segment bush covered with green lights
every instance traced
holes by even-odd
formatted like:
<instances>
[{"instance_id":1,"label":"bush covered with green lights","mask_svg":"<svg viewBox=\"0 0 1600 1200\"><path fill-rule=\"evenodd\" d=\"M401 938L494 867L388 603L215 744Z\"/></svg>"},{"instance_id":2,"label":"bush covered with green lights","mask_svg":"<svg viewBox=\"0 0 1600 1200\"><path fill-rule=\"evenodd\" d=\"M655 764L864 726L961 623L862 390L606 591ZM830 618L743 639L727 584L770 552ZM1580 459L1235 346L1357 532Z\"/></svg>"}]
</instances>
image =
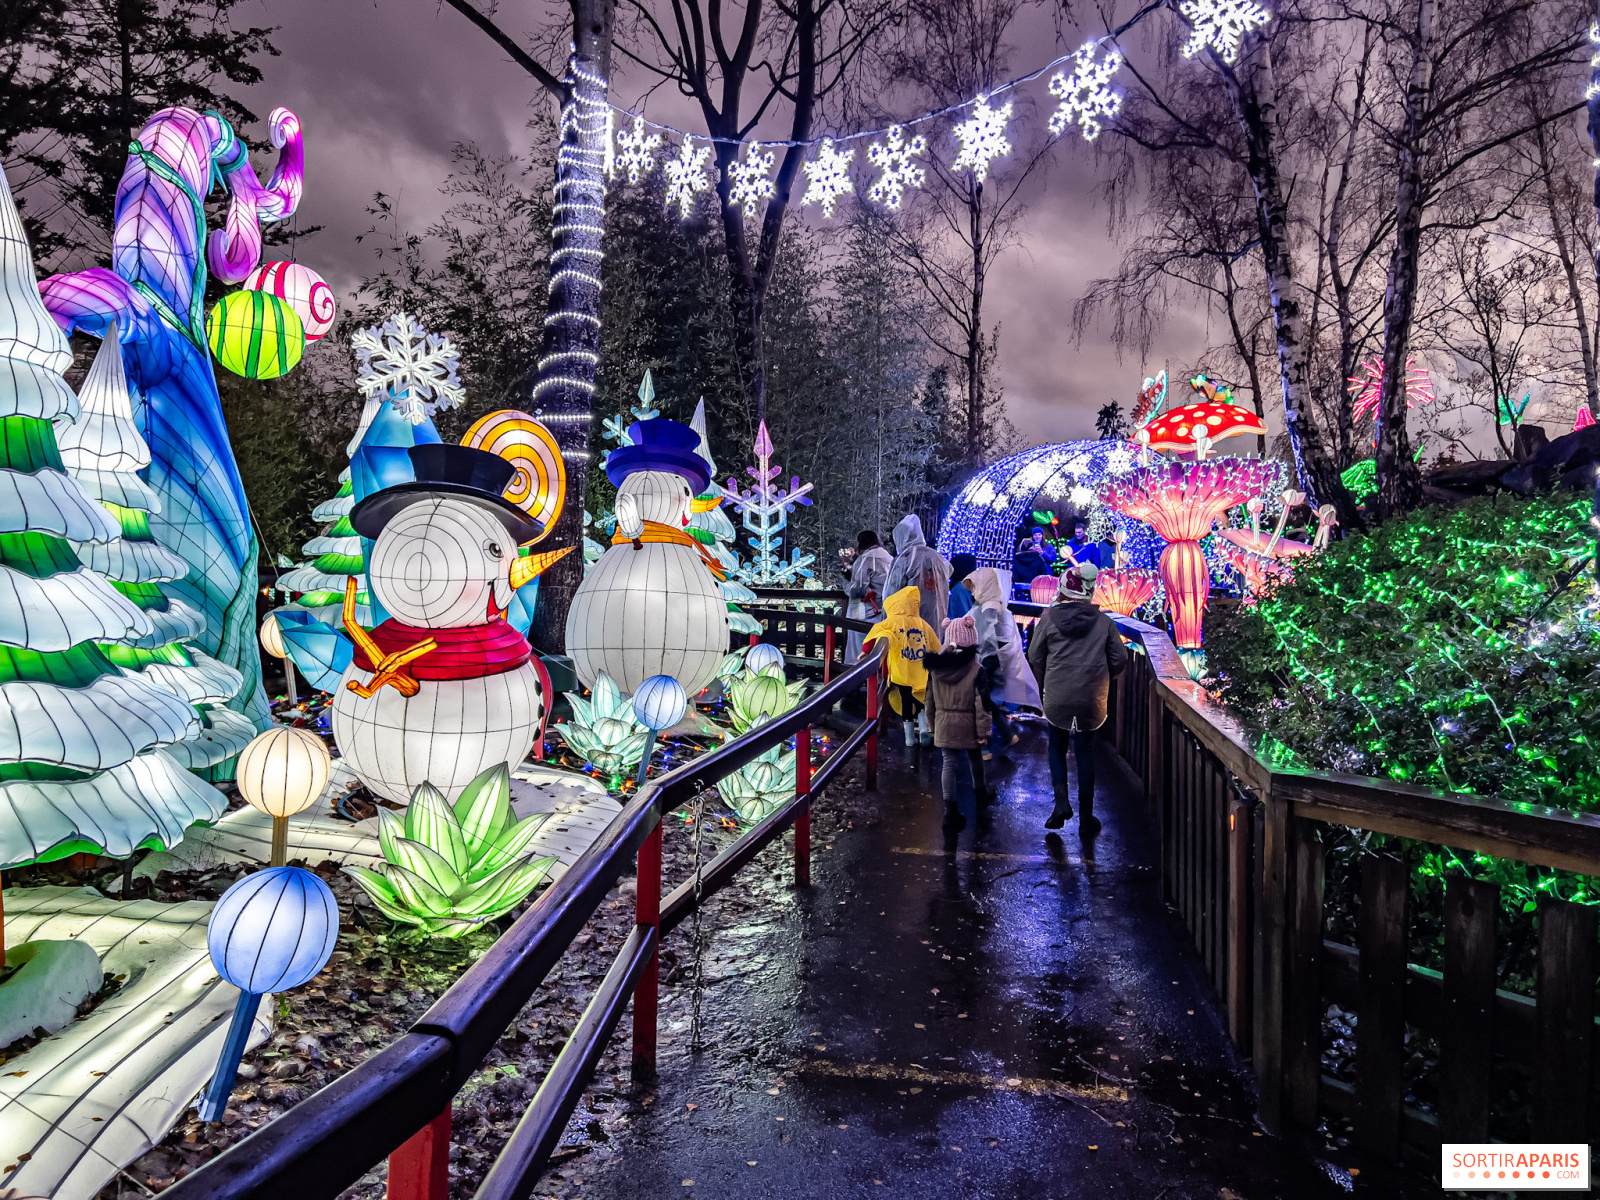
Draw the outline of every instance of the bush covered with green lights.
<instances>
[{"instance_id":1,"label":"bush covered with green lights","mask_svg":"<svg viewBox=\"0 0 1600 1200\"><path fill-rule=\"evenodd\" d=\"M1208 655L1220 692L1272 741L1309 766L1392 778L1430 787L1584 810L1600 810L1600 605L1590 564L1594 548L1589 499L1495 497L1478 498L1455 508L1429 508L1337 543L1326 553L1297 567L1296 580L1256 606L1219 612L1207 636Z\"/></svg>"}]
</instances>

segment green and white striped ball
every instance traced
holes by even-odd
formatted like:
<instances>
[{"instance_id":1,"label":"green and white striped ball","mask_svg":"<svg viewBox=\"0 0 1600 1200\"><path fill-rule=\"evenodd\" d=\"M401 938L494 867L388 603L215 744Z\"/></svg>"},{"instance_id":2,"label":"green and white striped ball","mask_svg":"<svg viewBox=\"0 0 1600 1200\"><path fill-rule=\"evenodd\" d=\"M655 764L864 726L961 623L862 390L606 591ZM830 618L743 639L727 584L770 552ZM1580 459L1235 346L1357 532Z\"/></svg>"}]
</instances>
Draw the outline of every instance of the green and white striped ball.
<instances>
[{"instance_id":1,"label":"green and white striped ball","mask_svg":"<svg viewBox=\"0 0 1600 1200\"><path fill-rule=\"evenodd\" d=\"M274 295L260 291L239 291L225 296L214 306L207 320L208 341L214 356L229 371L247 378L262 380L276 378L293 369L300 362L305 342L302 322L291 306Z\"/></svg>"}]
</instances>

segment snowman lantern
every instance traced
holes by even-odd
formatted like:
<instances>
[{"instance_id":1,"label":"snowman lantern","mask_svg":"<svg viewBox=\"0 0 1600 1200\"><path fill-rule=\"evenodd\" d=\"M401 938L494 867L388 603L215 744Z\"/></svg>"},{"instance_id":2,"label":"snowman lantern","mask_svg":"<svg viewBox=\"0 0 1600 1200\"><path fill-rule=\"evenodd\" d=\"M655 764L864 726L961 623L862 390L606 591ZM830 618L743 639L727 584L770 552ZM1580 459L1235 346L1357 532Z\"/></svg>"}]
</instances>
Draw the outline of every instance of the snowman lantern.
<instances>
[{"instance_id":1,"label":"snowman lantern","mask_svg":"<svg viewBox=\"0 0 1600 1200\"><path fill-rule=\"evenodd\" d=\"M713 679L730 643L727 609L717 583L725 574L688 530L692 499L709 487L710 467L697 452L700 437L684 424L660 418L636 422L627 433L632 443L611 451L606 464L607 476L619 489L615 505L617 530L611 546L589 570L573 598L566 623L566 643L578 677L591 688L603 670L629 694L654 675L668 675L678 680L692 697Z\"/></svg>"},{"instance_id":2,"label":"snowman lantern","mask_svg":"<svg viewBox=\"0 0 1600 1200\"><path fill-rule=\"evenodd\" d=\"M452 801L473 778L495 763L519 764L540 737L551 689L547 674L524 637L503 618L516 584L527 581L529 557L518 559L518 547L542 536L542 524L503 495L517 468L499 455L471 447L436 443L409 448L416 479L372 493L354 507L349 518L359 534L374 541L366 574L371 595L391 617L368 632L355 620L353 579L347 592L344 624L357 646L334 697L333 730L344 761L373 792L396 803L406 803L416 786L427 780Z\"/></svg>"}]
</instances>

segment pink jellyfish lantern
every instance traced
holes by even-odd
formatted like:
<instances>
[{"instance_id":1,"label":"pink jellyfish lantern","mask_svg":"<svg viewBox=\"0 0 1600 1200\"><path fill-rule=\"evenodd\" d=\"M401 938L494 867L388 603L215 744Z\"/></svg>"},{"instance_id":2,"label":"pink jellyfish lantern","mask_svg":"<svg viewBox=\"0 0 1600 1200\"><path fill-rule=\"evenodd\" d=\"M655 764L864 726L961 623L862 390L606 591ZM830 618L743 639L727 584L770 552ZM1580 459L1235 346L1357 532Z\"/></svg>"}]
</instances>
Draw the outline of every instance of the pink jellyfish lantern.
<instances>
[{"instance_id":1,"label":"pink jellyfish lantern","mask_svg":"<svg viewBox=\"0 0 1600 1200\"><path fill-rule=\"evenodd\" d=\"M1225 457L1193 462L1171 462L1138 468L1110 485L1104 502L1123 515L1146 522L1167 542L1157 568L1166 590L1177 646L1192 674L1201 668L1202 622L1209 595L1209 569L1199 543L1228 509L1258 495L1272 480L1275 468L1270 462Z\"/></svg>"}]
</instances>

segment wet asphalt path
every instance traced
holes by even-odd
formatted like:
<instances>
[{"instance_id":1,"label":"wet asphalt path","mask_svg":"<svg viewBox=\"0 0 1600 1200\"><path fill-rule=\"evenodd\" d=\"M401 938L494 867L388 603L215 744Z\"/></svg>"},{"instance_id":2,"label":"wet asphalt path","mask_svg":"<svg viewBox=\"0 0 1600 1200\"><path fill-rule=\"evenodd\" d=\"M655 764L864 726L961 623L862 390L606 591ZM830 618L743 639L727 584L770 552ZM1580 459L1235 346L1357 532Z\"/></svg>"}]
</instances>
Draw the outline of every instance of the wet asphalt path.
<instances>
[{"instance_id":1,"label":"wet asphalt path","mask_svg":"<svg viewBox=\"0 0 1600 1200\"><path fill-rule=\"evenodd\" d=\"M1086 855L1072 821L1060 836L1042 829L1051 801L1040 728L1023 725L1023 741L995 765L1000 802L974 820L971 797L963 800L969 826L953 838L941 831L937 752L886 744L880 779L882 820L819 845L810 894L718 931L708 953L703 1018L719 1048L666 1057L654 1096L604 1148L539 1187L596 1200L642 1197L785 1198L892 1196L1245 1200L1407 1194L1397 1182L1351 1176L1295 1143L1264 1136L1256 1125L1248 1075L1231 1050L1199 965L1160 899L1160 883L1136 779L1102 746L1097 804L1106 828ZM681 989L662 1021L685 1029L688 1013ZM687 925L667 943L687 944Z\"/></svg>"}]
</instances>

